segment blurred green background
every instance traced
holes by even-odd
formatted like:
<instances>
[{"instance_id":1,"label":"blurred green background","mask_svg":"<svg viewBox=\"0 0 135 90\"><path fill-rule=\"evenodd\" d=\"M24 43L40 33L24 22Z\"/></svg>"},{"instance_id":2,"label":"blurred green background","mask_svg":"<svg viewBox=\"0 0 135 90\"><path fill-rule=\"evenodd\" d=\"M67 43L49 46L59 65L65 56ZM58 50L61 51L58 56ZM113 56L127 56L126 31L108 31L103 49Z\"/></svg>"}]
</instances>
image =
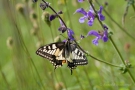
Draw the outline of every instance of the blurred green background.
<instances>
[{"instance_id":1,"label":"blurred green background","mask_svg":"<svg viewBox=\"0 0 135 90\"><path fill-rule=\"evenodd\" d=\"M59 35L60 33L58 29L60 25L58 19L53 20L50 27L44 20L44 15L47 10L50 14L54 14L49 8L44 11L39 7L41 0L36 3L33 3L32 0L0 0L0 43L1 41L0 50L0 90L135 90L135 83L128 73L123 74L119 69L95 60L91 57L87 57L90 64L83 66L79 66L73 71L73 75L70 74L69 68L67 68L66 64L62 67L55 70L54 73L54 68L48 60L38 56L35 52L40 46L48 44L54 42L54 38L55 39L59 37L63 40L66 39ZM112 38L119 50L126 63L131 63L133 67L129 69L134 79L135 77L135 72L134 68L135 62L135 36L134 32L135 26L135 14L134 5L129 6L128 10L126 9L128 1L122 0L107 0L108 5L106 7L105 4L106 0L94 0L93 2L96 9L99 10L99 4L105 7L103 13L106 18L103 23L107 25L109 29L109 31L113 32ZM96 18L92 27L89 27L86 23L82 24L78 23L78 19L83 15L79 14L74 14L75 10L82 7L86 10L89 10L89 4L87 1L83 3L78 3L77 0L48 0L53 8L57 11L63 10L63 14L61 16L66 23L68 27L70 27L75 33L75 39L80 40L80 34L86 35L89 30L103 30ZM109 41L105 43L100 40L98 46L92 45L92 40L96 37L92 36L84 39L79 43L81 47L95 57L110 63L117 65L123 64L119 56L113 46L111 42ZM123 20L123 16L126 11L128 13ZM62 34L66 37L66 34Z\"/></svg>"}]
</instances>

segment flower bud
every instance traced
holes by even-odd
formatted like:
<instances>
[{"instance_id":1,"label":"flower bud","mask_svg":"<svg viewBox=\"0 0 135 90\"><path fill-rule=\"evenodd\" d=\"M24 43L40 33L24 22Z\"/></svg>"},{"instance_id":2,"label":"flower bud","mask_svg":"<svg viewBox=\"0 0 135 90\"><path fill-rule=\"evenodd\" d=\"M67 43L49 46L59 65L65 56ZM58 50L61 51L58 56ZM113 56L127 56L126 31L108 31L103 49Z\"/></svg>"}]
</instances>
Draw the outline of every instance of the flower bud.
<instances>
[{"instance_id":1,"label":"flower bud","mask_svg":"<svg viewBox=\"0 0 135 90\"><path fill-rule=\"evenodd\" d=\"M41 18L42 16L42 20L46 22L50 27L51 23L49 19L50 17L49 13L45 11L44 13L43 11Z\"/></svg>"},{"instance_id":2,"label":"flower bud","mask_svg":"<svg viewBox=\"0 0 135 90\"><path fill-rule=\"evenodd\" d=\"M44 3L40 3L40 7L43 11L44 9L45 11L46 7Z\"/></svg>"},{"instance_id":3,"label":"flower bud","mask_svg":"<svg viewBox=\"0 0 135 90\"><path fill-rule=\"evenodd\" d=\"M36 21L37 19L37 13L36 15L35 11L31 10L33 11L30 11L30 18L32 21Z\"/></svg>"},{"instance_id":4,"label":"flower bud","mask_svg":"<svg viewBox=\"0 0 135 90\"><path fill-rule=\"evenodd\" d=\"M60 90L64 89L64 84L61 82L57 83L55 86L55 90Z\"/></svg>"},{"instance_id":5,"label":"flower bud","mask_svg":"<svg viewBox=\"0 0 135 90\"><path fill-rule=\"evenodd\" d=\"M16 10L24 16L24 5L20 3L19 2L16 6Z\"/></svg>"},{"instance_id":6,"label":"flower bud","mask_svg":"<svg viewBox=\"0 0 135 90\"><path fill-rule=\"evenodd\" d=\"M108 4L108 2L104 2L104 5L107 6Z\"/></svg>"},{"instance_id":7,"label":"flower bud","mask_svg":"<svg viewBox=\"0 0 135 90\"><path fill-rule=\"evenodd\" d=\"M10 49L12 49L13 45L13 38L12 37L8 37L7 40L7 47Z\"/></svg>"},{"instance_id":8,"label":"flower bud","mask_svg":"<svg viewBox=\"0 0 135 90\"><path fill-rule=\"evenodd\" d=\"M128 44L127 42L124 46L125 51L128 52L129 52L130 46L129 42Z\"/></svg>"}]
</instances>

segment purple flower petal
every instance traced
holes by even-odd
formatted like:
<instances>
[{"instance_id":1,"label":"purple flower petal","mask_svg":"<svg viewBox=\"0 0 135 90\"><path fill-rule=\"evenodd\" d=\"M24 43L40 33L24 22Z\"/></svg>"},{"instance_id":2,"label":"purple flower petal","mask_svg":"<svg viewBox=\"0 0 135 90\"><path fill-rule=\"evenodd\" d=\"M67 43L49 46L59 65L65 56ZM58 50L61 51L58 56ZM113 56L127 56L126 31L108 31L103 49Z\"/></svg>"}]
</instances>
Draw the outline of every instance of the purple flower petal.
<instances>
[{"instance_id":1,"label":"purple flower petal","mask_svg":"<svg viewBox=\"0 0 135 90\"><path fill-rule=\"evenodd\" d=\"M66 42L67 40L66 39L61 42Z\"/></svg>"},{"instance_id":2,"label":"purple flower petal","mask_svg":"<svg viewBox=\"0 0 135 90\"><path fill-rule=\"evenodd\" d=\"M103 14L98 14L99 18L100 21L104 21L105 20L105 16L101 15Z\"/></svg>"},{"instance_id":3,"label":"purple flower petal","mask_svg":"<svg viewBox=\"0 0 135 90\"><path fill-rule=\"evenodd\" d=\"M63 33L68 29L65 27L59 27L58 30Z\"/></svg>"},{"instance_id":4,"label":"purple flower petal","mask_svg":"<svg viewBox=\"0 0 135 90\"><path fill-rule=\"evenodd\" d=\"M92 12L88 12L88 21L89 19L88 24L90 26L92 26L95 18Z\"/></svg>"},{"instance_id":5,"label":"purple flower petal","mask_svg":"<svg viewBox=\"0 0 135 90\"><path fill-rule=\"evenodd\" d=\"M56 15L51 15L49 19L50 19L50 21L54 20L56 17Z\"/></svg>"},{"instance_id":6,"label":"purple flower petal","mask_svg":"<svg viewBox=\"0 0 135 90\"><path fill-rule=\"evenodd\" d=\"M94 21L92 17L88 22L87 24L90 26L92 26Z\"/></svg>"},{"instance_id":7,"label":"purple flower petal","mask_svg":"<svg viewBox=\"0 0 135 90\"><path fill-rule=\"evenodd\" d=\"M89 11L87 14L89 18L95 18L93 13Z\"/></svg>"},{"instance_id":8,"label":"purple flower petal","mask_svg":"<svg viewBox=\"0 0 135 90\"><path fill-rule=\"evenodd\" d=\"M59 19L59 21L62 27L63 26L64 26L63 22Z\"/></svg>"},{"instance_id":9,"label":"purple flower petal","mask_svg":"<svg viewBox=\"0 0 135 90\"><path fill-rule=\"evenodd\" d=\"M100 8L98 12L98 13L102 13L103 7L101 5Z\"/></svg>"},{"instance_id":10,"label":"purple flower petal","mask_svg":"<svg viewBox=\"0 0 135 90\"><path fill-rule=\"evenodd\" d=\"M105 25L103 25L105 30L107 29L108 31L108 27Z\"/></svg>"},{"instance_id":11,"label":"purple flower petal","mask_svg":"<svg viewBox=\"0 0 135 90\"><path fill-rule=\"evenodd\" d=\"M89 12L94 13L94 11L92 7L90 6Z\"/></svg>"},{"instance_id":12,"label":"purple flower petal","mask_svg":"<svg viewBox=\"0 0 135 90\"><path fill-rule=\"evenodd\" d=\"M108 41L108 37L105 36L101 39L105 42L107 42Z\"/></svg>"},{"instance_id":13,"label":"purple flower petal","mask_svg":"<svg viewBox=\"0 0 135 90\"><path fill-rule=\"evenodd\" d=\"M107 33L108 29L105 29L104 32L104 34L102 38L103 41L106 42L108 41L108 31Z\"/></svg>"},{"instance_id":14,"label":"purple flower petal","mask_svg":"<svg viewBox=\"0 0 135 90\"><path fill-rule=\"evenodd\" d=\"M102 15L102 12L103 8L104 7L100 6L100 11L99 9L98 14L99 20L103 21L104 19L105 21L105 16Z\"/></svg>"},{"instance_id":15,"label":"purple flower petal","mask_svg":"<svg viewBox=\"0 0 135 90\"><path fill-rule=\"evenodd\" d=\"M84 23L85 21L85 17L80 17L79 21L80 23Z\"/></svg>"},{"instance_id":16,"label":"purple flower petal","mask_svg":"<svg viewBox=\"0 0 135 90\"><path fill-rule=\"evenodd\" d=\"M97 37L99 36L99 33L97 31L93 30L92 30L90 31L89 31L87 35L89 35L87 36L93 35Z\"/></svg>"},{"instance_id":17,"label":"purple flower petal","mask_svg":"<svg viewBox=\"0 0 135 90\"><path fill-rule=\"evenodd\" d=\"M78 13L84 14L82 15L87 15L87 12L82 8L78 9L75 11Z\"/></svg>"},{"instance_id":18,"label":"purple flower petal","mask_svg":"<svg viewBox=\"0 0 135 90\"><path fill-rule=\"evenodd\" d=\"M58 29L60 32L64 33L67 29L61 20L59 18L59 21L61 25Z\"/></svg>"},{"instance_id":19,"label":"purple flower petal","mask_svg":"<svg viewBox=\"0 0 135 90\"><path fill-rule=\"evenodd\" d=\"M84 0L78 0L78 2L84 2Z\"/></svg>"},{"instance_id":20,"label":"purple flower petal","mask_svg":"<svg viewBox=\"0 0 135 90\"><path fill-rule=\"evenodd\" d=\"M68 29L68 37L70 40L74 40L74 36L73 38L74 32L70 29Z\"/></svg>"},{"instance_id":21,"label":"purple flower petal","mask_svg":"<svg viewBox=\"0 0 135 90\"><path fill-rule=\"evenodd\" d=\"M99 38L97 36L92 42L93 44L98 45L98 42Z\"/></svg>"}]
</instances>

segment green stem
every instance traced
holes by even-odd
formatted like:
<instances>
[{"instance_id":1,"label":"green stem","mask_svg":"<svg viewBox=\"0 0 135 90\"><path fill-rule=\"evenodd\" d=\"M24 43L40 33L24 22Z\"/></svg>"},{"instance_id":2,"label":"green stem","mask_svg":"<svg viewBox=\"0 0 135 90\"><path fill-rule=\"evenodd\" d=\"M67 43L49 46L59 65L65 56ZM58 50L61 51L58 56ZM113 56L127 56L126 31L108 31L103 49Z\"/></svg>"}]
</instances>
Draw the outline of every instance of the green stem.
<instances>
[{"instance_id":1,"label":"green stem","mask_svg":"<svg viewBox=\"0 0 135 90\"><path fill-rule=\"evenodd\" d=\"M0 71L3 78L7 86L8 90L11 90L9 84L3 71L2 72L1 63L0 65Z\"/></svg>"},{"instance_id":2,"label":"green stem","mask_svg":"<svg viewBox=\"0 0 135 90\"><path fill-rule=\"evenodd\" d=\"M69 19L71 28L73 29L73 28L70 15L69 12L67 4L67 1L66 3L67 0L64 0L66 6L68 19Z\"/></svg>"},{"instance_id":3,"label":"green stem","mask_svg":"<svg viewBox=\"0 0 135 90\"><path fill-rule=\"evenodd\" d=\"M51 26L50 28L51 36L52 36L52 40L54 43L54 37Z\"/></svg>"},{"instance_id":4,"label":"green stem","mask_svg":"<svg viewBox=\"0 0 135 90\"><path fill-rule=\"evenodd\" d=\"M61 69L60 68L60 72L63 80L65 86L65 90L68 90L67 86L63 73Z\"/></svg>"},{"instance_id":5,"label":"green stem","mask_svg":"<svg viewBox=\"0 0 135 90\"><path fill-rule=\"evenodd\" d=\"M87 53L87 55L96 60L103 63L107 64L111 66L117 67L121 67L122 66L112 64L103 60L101 60Z\"/></svg>"},{"instance_id":6,"label":"green stem","mask_svg":"<svg viewBox=\"0 0 135 90\"><path fill-rule=\"evenodd\" d=\"M133 2L132 6L135 13L135 6Z\"/></svg>"},{"instance_id":7,"label":"green stem","mask_svg":"<svg viewBox=\"0 0 135 90\"><path fill-rule=\"evenodd\" d=\"M90 79L86 68L84 66L84 71L89 83L90 89L91 90L93 89L92 81Z\"/></svg>"},{"instance_id":8,"label":"green stem","mask_svg":"<svg viewBox=\"0 0 135 90\"><path fill-rule=\"evenodd\" d=\"M80 90L84 90L82 85L80 81L78 75L80 74L76 74L76 77L78 84L79 82Z\"/></svg>"},{"instance_id":9,"label":"green stem","mask_svg":"<svg viewBox=\"0 0 135 90\"><path fill-rule=\"evenodd\" d=\"M134 83L135 85L135 79L131 73L129 69L127 69L129 75L131 79Z\"/></svg>"},{"instance_id":10,"label":"green stem","mask_svg":"<svg viewBox=\"0 0 135 90\"><path fill-rule=\"evenodd\" d=\"M111 42L114 47L114 48L118 54L118 55L124 64L125 66L126 64L121 54L116 45L111 37L109 37L109 38Z\"/></svg>"}]
</instances>

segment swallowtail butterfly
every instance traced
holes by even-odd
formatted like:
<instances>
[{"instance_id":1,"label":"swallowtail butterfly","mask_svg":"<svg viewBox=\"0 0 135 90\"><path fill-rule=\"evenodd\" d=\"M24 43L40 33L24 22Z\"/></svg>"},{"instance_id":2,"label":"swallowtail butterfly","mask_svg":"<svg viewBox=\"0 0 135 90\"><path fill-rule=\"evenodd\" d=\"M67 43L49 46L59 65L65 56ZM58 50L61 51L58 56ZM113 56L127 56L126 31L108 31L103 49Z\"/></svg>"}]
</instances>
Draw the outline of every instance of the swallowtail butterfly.
<instances>
[{"instance_id":1,"label":"swallowtail butterfly","mask_svg":"<svg viewBox=\"0 0 135 90\"><path fill-rule=\"evenodd\" d=\"M86 57L83 51L75 44L74 44L70 42L72 41L68 40L65 42L59 42L53 43L40 47L36 52L36 54L43 57L44 58L49 59L51 63L52 63L56 70L57 67L60 67L64 64L62 63L67 63L67 66L70 68L71 72L72 75L72 69L74 69L79 65L84 65L88 64L87 58Z\"/></svg>"}]
</instances>

